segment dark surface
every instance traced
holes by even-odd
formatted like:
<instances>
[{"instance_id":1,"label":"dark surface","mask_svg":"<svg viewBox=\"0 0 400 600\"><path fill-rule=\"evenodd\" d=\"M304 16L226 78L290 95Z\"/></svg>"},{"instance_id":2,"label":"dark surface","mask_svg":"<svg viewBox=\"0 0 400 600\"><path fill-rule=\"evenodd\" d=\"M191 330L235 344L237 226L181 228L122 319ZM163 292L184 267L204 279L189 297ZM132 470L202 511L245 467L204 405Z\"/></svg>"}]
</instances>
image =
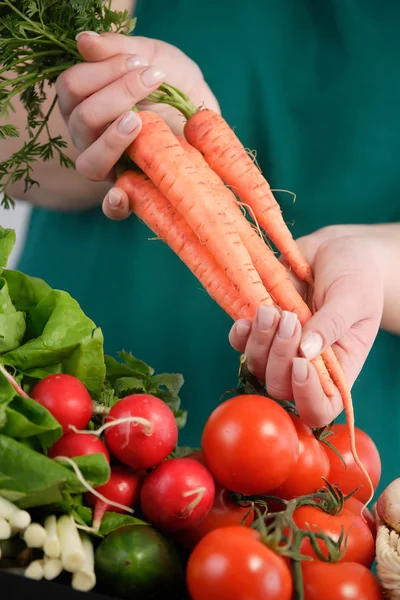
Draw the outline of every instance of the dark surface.
<instances>
[{"instance_id":1,"label":"dark surface","mask_svg":"<svg viewBox=\"0 0 400 600\"><path fill-rule=\"evenodd\" d=\"M38 581L27 579L22 576L0 572L0 598L8 598L18 600L31 600L36 596L43 600L115 600L115 597L107 596L99 593L87 592L80 592L76 591L69 585L67 579L66 584L44 580Z\"/></svg>"}]
</instances>

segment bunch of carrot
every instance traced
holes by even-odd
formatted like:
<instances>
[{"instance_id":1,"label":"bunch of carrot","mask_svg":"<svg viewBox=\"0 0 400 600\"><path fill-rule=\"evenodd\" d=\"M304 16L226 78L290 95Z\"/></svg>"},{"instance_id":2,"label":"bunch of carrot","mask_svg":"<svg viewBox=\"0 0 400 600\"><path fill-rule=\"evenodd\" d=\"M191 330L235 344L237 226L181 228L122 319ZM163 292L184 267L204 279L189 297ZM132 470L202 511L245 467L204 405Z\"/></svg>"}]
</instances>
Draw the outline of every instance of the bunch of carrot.
<instances>
[{"instance_id":1,"label":"bunch of carrot","mask_svg":"<svg viewBox=\"0 0 400 600\"><path fill-rule=\"evenodd\" d=\"M260 235L262 228L284 257L298 278L313 286L313 274L285 223L280 209L265 178L234 132L222 117L211 109L190 110L186 108L185 140L176 137L162 118L152 111L141 111L142 131L126 151L140 169L127 171L119 178L117 185L128 193L132 210L159 238L163 239L188 267L215 301L235 320L242 318L253 319L259 305L275 305L280 309L296 313L302 326L312 316L311 310L292 284L287 270ZM358 457L355 442L353 406L350 389L334 352L330 347L314 361L324 392L331 398L335 384L341 394L348 424L352 451L356 462L369 481L369 476ZM232 190L236 193L259 227L259 231L246 219ZM168 103L168 97L159 95L156 100Z\"/></svg>"}]
</instances>

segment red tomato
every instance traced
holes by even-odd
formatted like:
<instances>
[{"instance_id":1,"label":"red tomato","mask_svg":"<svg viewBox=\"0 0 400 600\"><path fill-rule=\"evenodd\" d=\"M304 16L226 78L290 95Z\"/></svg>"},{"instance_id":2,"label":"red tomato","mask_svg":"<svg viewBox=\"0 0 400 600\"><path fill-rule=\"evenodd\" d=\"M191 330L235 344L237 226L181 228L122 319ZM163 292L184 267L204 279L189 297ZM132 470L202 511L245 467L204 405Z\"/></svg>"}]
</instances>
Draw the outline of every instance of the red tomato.
<instances>
[{"instance_id":1,"label":"red tomato","mask_svg":"<svg viewBox=\"0 0 400 600\"><path fill-rule=\"evenodd\" d=\"M71 433L69 425L73 425L78 429L84 429L88 424L92 416L93 409L92 405L92 401L88 391L83 383L75 377L67 374L55 374L49 376L38 382L32 390L31 397L45 407L60 424L63 428L63 433Z\"/></svg>"},{"instance_id":2,"label":"red tomato","mask_svg":"<svg viewBox=\"0 0 400 600\"><path fill-rule=\"evenodd\" d=\"M214 530L207 534L196 546L189 559L186 574L188 589L192 600L290 600L292 595L292 580L290 571L284 560L261 542L257 532L248 528L237 526L233 526Z\"/></svg>"},{"instance_id":3,"label":"red tomato","mask_svg":"<svg viewBox=\"0 0 400 600\"><path fill-rule=\"evenodd\" d=\"M217 481L225 488L243 494L263 494L275 489L287 479L295 465L299 455L299 441L293 422L283 408L271 399L257 395L242 395L223 402L210 416L203 431L202 442L202 451L207 466Z\"/></svg>"},{"instance_id":4,"label":"red tomato","mask_svg":"<svg viewBox=\"0 0 400 600\"><path fill-rule=\"evenodd\" d=\"M359 490L355 493L355 497L364 502L368 502L370 491L368 483L359 468L355 463L350 449L348 427L342 424L336 424L332 426L333 435L329 436L329 440L335 448L339 451L347 466L346 468L341 460L334 451L328 448L326 450L330 463L330 468L329 481L333 484L337 484L343 493L347 494L354 491L357 487L361 486ZM371 479L375 489L376 489L379 483L381 475L381 462L379 453L372 439L363 431L356 427L356 446L359 457L367 470Z\"/></svg>"},{"instance_id":5,"label":"red tomato","mask_svg":"<svg viewBox=\"0 0 400 600\"><path fill-rule=\"evenodd\" d=\"M377 580L368 568L360 564L351 562L339 563L327 563L319 561L304 561L302 564L303 582L305 595L306 600L381 600L383 597L382 591Z\"/></svg>"},{"instance_id":6,"label":"red tomato","mask_svg":"<svg viewBox=\"0 0 400 600\"><path fill-rule=\"evenodd\" d=\"M356 498L352 496L345 501L344 506L346 509L358 515L358 516L362 514L362 516L365 520L370 530L374 537L376 536L376 522L374 517L372 513L368 508L364 506L362 502Z\"/></svg>"},{"instance_id":7,"label":"red tomato","mask_svg":"<svg viewBox=\"0 0 400 600\"><path fill-rule=\"evenodd\" d=\"M339 562L356 562L368 567L372 565L374 558L375 546L373 536L368 526L362 518L349 510L343 509L338 515L331 515L316 507L302 506L295 510L293 517L294 522L300 529L305 530L311 529L316 532L322 532L335 541L339 539L343 527L344 535L347 539L346 553ZM300 549L301 554L315 558L317 557L310 543L309 539L305 538L302 542ZM318 540L318 545L325 556L328 556L326 545L322 540Z\"/></svg>"},{"instance_id":8,"label":"red tomato","mask_svg":"<svg viewBox=\"0 0 400 600\"><path fill-rule=\"evenodd\" d=\"M241 507L234 503L230 498L230 493L224 488L217 485L216 488L214 502L210 511L202 521L195 526L187 527L175 535L176 540L185 547L189 549L193 548L206 534L215 529L223 527L238 525L242 525L242 521L245 519L243 525L250 526L254 519L254 512L247 508Z\"/></svg>"},{"instance_id":9,"label":"red tomato","mask_svg":"<svg viewBox=\"0 0 400 600\"><path fill-rule=\"evenodd\" d=\"M286 499L290 499L315 492L325 484L322 478L328 479L329 471L329 460L322 443L318 441L309 427L302 423L299 417L293 415L289 415L296 429L299 440L299 456L295 467L292 471L289 476L279 488L275 490L273 495Z\"/></svg>"}]
</instances>

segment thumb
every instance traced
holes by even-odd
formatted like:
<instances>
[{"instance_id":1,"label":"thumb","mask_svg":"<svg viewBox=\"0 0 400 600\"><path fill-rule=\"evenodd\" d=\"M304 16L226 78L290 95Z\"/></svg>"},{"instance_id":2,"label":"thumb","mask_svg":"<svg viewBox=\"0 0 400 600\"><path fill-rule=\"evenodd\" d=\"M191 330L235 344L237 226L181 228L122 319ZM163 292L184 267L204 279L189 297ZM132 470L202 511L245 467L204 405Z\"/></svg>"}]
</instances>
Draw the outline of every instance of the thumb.
<instances>
[{"instance_id":1,"label":"thumb","mask_svg":"<svg viewBox=\"0 0 400 600\"><path fill-rule=\"evenodd\" d=\"M304 326L300 349L304 357L311 360L318 356L319 354L339 340L354 324L360 320L364 312L362 304L363 294L360 294L359 283L356 278L348 276L338 278L333 285L331 285L326 293L322 306L310 319Z\"/></svg>"}]
</instances>

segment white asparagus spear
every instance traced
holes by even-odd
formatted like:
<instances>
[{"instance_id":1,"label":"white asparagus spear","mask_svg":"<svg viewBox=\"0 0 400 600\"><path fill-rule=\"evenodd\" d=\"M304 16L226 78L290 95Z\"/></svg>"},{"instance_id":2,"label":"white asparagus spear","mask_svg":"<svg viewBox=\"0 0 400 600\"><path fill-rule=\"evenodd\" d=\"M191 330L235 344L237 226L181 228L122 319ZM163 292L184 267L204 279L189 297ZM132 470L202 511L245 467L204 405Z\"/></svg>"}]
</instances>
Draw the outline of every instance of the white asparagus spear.
<instances>
[{"instance_id":1,"label":"white asparagus spear","mask_svg":"<svg viewBox=\"0 0 400 600\"><path fill-rule=\"evenodd\" d=\"M94 554L93 545L89 537L85 534L81 534L81 538L85 556L83 565L80 570L74 573L72 577L72 586L74 590L85 592L92 590L96 584L96 579L94 567Z\"/></svg>"},{"instance_id":2,"label":"white asparagus spear","mask_svg":"<svg viewBox=\"0 0 400 600\"><path fill-rule=\"evenodd\" d=\"M51 580L56 579L60 575L63 570L62 561L58 558L53 558L45 557L44 560L43 575L46 580Z\"/></svg>"},{"instance_id":3,"label":"white asparagus spear","mask_svg":"<svg viewBox=\"0 0 400 600\"><path fill-rule=\"evenodd\" d=\"M0 516L10 522L13 529L21 531L27 528L31 522L31 518L30 515L27 511L19 509L15 504L4 498L0 496Z\"/></svg>"},{"instance_id":4,"label":"white asparagus spear","mask_svg":"<svg viewBox=\"0 0 400 600\"><path fill-rule=\"evenodd\" d=\"M29 548L42 548L44 543L46 539L46 532L44 528L38 523L31 523L24 532L23 537L26 544Z\"/></svg>"},{"instance_id":5,"label":"white asparagus spear","mask_svg":"<svg viewBox=\"0 0 400 600\"><path fill-rule=\"evenodd\" d=\"M11 536L11 527L9 523L9 522L2 517L0 517L0 540L6 540L10 538Z\"/></svg>"},{"instance_id":6,"label":"white asparagus spear","mask_svg":"<svg viewBox=\"0 0 400 600\"><path fill-rule=\"evenodd\" d=\"M50 515L45 519L44 526L46 533L46 539L43 546L44 551L47 556L51 558L59 558L61 555L61 548L60 541L58 536L57 527L57 520L55 515Z\"/></svg>"},{"instance_id":7,"label":"white asparagus spear","mask_svg":"<svg viewBox=\"0 0 400 600\"><path fill-rule=\"evenodd\" d=\"M39 580L43 579L43 571L44 561L42 560L35 560L29 564L24 573L25 577L32 579Z\"/></svg>"},{"instance_id":8,"label":"white asparagus spear","mask_svg":"<svg viewBox=\"0 0 400 600\"><path fill-rule=\"evenodd\" d=\"M58 519L57 526L58 537L59 537L61 548L61 558L64 569L69 572L76 572L82 568L85 560L85 556L80 536L74 520L71 515L63 515Z\"/></svg>"}]
</instances>

